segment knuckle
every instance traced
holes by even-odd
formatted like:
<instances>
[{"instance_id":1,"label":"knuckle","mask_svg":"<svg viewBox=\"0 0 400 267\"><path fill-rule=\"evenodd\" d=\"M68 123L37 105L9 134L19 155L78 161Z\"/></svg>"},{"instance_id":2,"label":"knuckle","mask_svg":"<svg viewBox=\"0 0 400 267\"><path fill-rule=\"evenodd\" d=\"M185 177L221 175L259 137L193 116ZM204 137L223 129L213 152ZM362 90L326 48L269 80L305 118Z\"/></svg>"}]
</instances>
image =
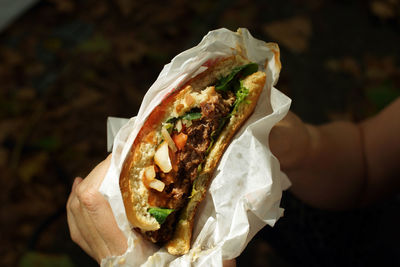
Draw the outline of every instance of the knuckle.
<instances>
[{"instance_id":1,"label":"knuckle","mask_svg":"<svg viewBox=\"0 0 400 267\"><path fill-rule=\"evenodd\" d=\"M69 211L73 212L78 211L80 207L80 203L78 199L75 197L73 198L69 201L68 200L67 207L67 211Z\"/></svg>"},{"instance_id":2,"label":"knuckle","mask_svg":"<svg viewBox=\"0 0 400 267\"><path fill-rule=\"evenodd\" d=\"M96 190L90 189L86 189L84 190L79 190L78 193L78 198L81 205L90 211L94 211L97 209L98 203L98 194L99 194Z\"/></svg>"}]
</instances>

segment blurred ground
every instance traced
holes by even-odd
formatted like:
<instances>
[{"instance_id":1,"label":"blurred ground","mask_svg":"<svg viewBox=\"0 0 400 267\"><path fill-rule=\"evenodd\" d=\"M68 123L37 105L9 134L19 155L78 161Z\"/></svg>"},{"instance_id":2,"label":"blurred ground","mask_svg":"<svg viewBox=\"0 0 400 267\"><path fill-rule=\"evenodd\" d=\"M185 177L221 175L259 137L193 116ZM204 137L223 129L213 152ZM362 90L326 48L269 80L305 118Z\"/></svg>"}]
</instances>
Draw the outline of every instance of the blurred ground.
<instances>
[{"instance_id":1,"label":"blurred ground","mask_svg":"<svg viewBox=\"0 0 400 267\"><path fill-rule=\"evenodd\" d=\"M0 34L0 124L1 222L0 266L97 266L69 239L64 208L73 178L79 175L84 177L106 154L106 116L129 117L135 115L145 92L156 78L162 67L178 53L198 43L209 30L224 27L235 30L239 27L246 27L258 38L279 43L281 48L282 73L277 87L293 99L292 110L308 122L317 123L340 119L358 121L377 112L400 94L400 0L343 1L300 0L280 1L182 1L151 1L144 4L127 0L46 0L38 4ZM399 198L391 198L370 208L348 212L329 212L312 209L285 192L282 205L286 209L285 215L274 228L266 228L258 235L238 260L238 266L399 266Z\"/></svg>"}]
</instances>

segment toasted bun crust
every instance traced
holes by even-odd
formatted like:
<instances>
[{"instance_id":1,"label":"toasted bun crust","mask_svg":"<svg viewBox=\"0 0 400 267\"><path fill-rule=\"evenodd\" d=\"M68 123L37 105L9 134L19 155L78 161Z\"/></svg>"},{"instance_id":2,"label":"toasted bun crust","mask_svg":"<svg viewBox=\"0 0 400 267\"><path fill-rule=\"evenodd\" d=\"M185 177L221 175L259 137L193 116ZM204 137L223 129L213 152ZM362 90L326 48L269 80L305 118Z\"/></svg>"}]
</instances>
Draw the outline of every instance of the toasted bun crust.
<instances>
[{"instance_id":1,"label":"toasted bun crust","mask_svg":"<svg viewBox=\"0 0 400 267\"><path fill-rule=\"evenodd\" d=\"M161 131L162 123L172 116L180 116L192 107L183 105L186 94L194 95L197 102L206 96L203 89L217 81L220 77L228 75L234 67L249 63L242 57L238 55L219 59L209 64L208 69L190 80L178 89L169 94L151 113L139 132L124 162L120 177L120 187L128 220L135 227L139 228L143 231L153 231L160 228L159 223L148 212L148 191L142 180L144 168L150 165L160 138L157 134ZM185 254L189 249L195 211L198 205L204 197L214 171L225 149L236 132L253 111L265 83L265 72L256 72L245 79L244 84L249 91L248 102L242 104L238 109L208 155L203 170L196 179L193 186L194 190L190 200L181 213L173 239L167 243L168 252L175 255Z\"/></svg>"}]
</instances>

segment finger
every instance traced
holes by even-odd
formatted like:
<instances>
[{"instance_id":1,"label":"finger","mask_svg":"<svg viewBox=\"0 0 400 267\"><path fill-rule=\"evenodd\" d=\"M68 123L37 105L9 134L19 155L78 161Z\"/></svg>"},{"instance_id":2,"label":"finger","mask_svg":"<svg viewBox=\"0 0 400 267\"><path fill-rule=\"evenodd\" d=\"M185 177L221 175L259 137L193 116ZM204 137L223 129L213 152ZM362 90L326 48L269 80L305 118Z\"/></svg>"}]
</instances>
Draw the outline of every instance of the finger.
<instances>
[{"instance_id":1,"label":"finger","mask_svg":"<svg viewBox=\"0 0 400 267\"><path fill-rule=\"evenodd\" d=\"M67 220L71 239L78 245L90 256L94 258L95 255L83 237L81 233L76 224L76 221L74 216L70 208L71 204L67 204Z\"/></svg>"},{"instance_id":2,"label":"finger","mask_svg":"<svg viewBox=\"0 0 400 267\"><path fill-rule=\"evenodd\" d=\"M80 210L80 204L77 198L74 190L78 184L83 180L79 177L75 179L72 187L72 191L68 199L66 207L67 213L67 219L68 225L70 232L71 239L77 244L88 254L92 257L95 255L83 237L81 233L76 224L76 220L73 214Z\"/></svg>"},{"instance_id":3,"label":"finger","mask_svg":"<svg viewBox=\"0 0 400 267\"><path fill-rule=\"evenodd\" d=\"M111 255L121 255L127 250L127 241L125 236L119 228L114 217L108 201L97 191L110 165L111 153L107 159L97 165L94 169L84 180L77 178L74 182L73 189L71 195L76 193L76 198L79 203L79 209L74 209L74 218L76 221L77 230L90 248L97 253L93 257L100 262L102 258Z\"/></svg>"},{"instance_id":4,"label":"finger","mask_svg":"<svg viewBox=\"0 0 400 267\"><path fill-rule=\"evenodd\" d=\"M84 192L80 192L79 197L82 205L92 221L94 226L101 237L104 241L112 255L121 255L126 251L127 247L127 240L124 234L119 228L117 224L111 208L107 200L96 190L91 189Z\"/></svg>"},{"instance_id":5,"label":"finger","mask_svg":"<svg viewBox=\"0 0 400 267\"><path fill-rule=\"evenodd\" d=\"M76 225L82 237L94 253L94 258L98 261L105 257L110 255L110 251L98 232L95 226L96 222L91 219L87 211L87 208L92 209L97 209L98 205L93 201L92 192L97 193L97 190L87 191L82 192L81 187L82 183L76 186L75 190L76 196L71 204L72 208L72 213L75 219Z\"/></svg>"},{"instance_id":6,"label":"finger","mask_svg":"<svg viewBox=\"0 0 400 267\"><path fill-rule=\"evenodd\" d=\"M95 259L100 263L102 259L112 255L107 245L103 239L101 235L97 230L95 224L98 223L94 221L90 216L85 208L81 204L81 219L79 225L78 223L78 228L86 230L82 233L83 237L91 248L92 250L96 252Z\"/></svg>"}]
</instances>

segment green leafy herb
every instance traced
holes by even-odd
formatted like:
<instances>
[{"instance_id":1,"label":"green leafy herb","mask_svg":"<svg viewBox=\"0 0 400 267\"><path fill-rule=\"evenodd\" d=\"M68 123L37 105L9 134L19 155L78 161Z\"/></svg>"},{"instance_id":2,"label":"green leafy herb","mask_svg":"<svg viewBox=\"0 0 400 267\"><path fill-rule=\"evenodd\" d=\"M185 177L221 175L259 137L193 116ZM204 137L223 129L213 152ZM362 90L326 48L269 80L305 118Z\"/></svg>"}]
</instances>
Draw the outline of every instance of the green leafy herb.
<instances>
[{"instance_id":1,"label":"green leafy herb","mask_svg":"<svg viewBox=\"0 0 400 267\"><path fill-rule=\"evenodd\" d=\"M181 119L188 120L195 120L201 118L202 114L199 112L196 112L192 113L187 113L181 117L183 118Z\"/></svg>"},{"instance_id":2,"label":"green leafy herb","mask_svg":"<svg viewBox=\"0 0 400 267\"><path fill-rule=\"evenodd\" d=\"M190 121L198 119L202 116L200 108L193 108L185 114L179 117L172 117L167 120L165 124L169 124L173 125L171 126L173 129L174 124L180 119L187 120L185 121Z\"/></svg>"},{"instance_id":3,"label":"green leafy herb","mask_svg":"<svg viewBox=\"0 0 400 267\"><path fill-rule=\"evenodd\" d=\"M174 211L173 209L161 208L149 208L148 212L156 219L159 224L163 224L165 221L168 215Z\"/></svg>"},{"instance_id":4,"label":"green leafy herb","mask_svg":"<svg viewBox=\"0 0 400 267\"><path fill-rule=\"evenodd\" d=\"M235 67L230 74L220 79L217 83L215 87L216 91L236 91L239 87L239 80L257 71L259 66L255 63L250 63L242 66Z\"/></svg>"},{"instance_id":5,"label":"green leafy herb","mask_svg":"<svg viewBox=\"0 0 400 267\"><path fill-rule=\"evenodd\" d=\"M238 106L242 103L246 103L250 102L245 100L249 93L249 89L248 89L243 85L243 81L240 81L240 90L239 88L236 92L236 99L233 106L233 111L232 109L231 115L233 115L237 112Z\"/></svg>"}]
</instances>

